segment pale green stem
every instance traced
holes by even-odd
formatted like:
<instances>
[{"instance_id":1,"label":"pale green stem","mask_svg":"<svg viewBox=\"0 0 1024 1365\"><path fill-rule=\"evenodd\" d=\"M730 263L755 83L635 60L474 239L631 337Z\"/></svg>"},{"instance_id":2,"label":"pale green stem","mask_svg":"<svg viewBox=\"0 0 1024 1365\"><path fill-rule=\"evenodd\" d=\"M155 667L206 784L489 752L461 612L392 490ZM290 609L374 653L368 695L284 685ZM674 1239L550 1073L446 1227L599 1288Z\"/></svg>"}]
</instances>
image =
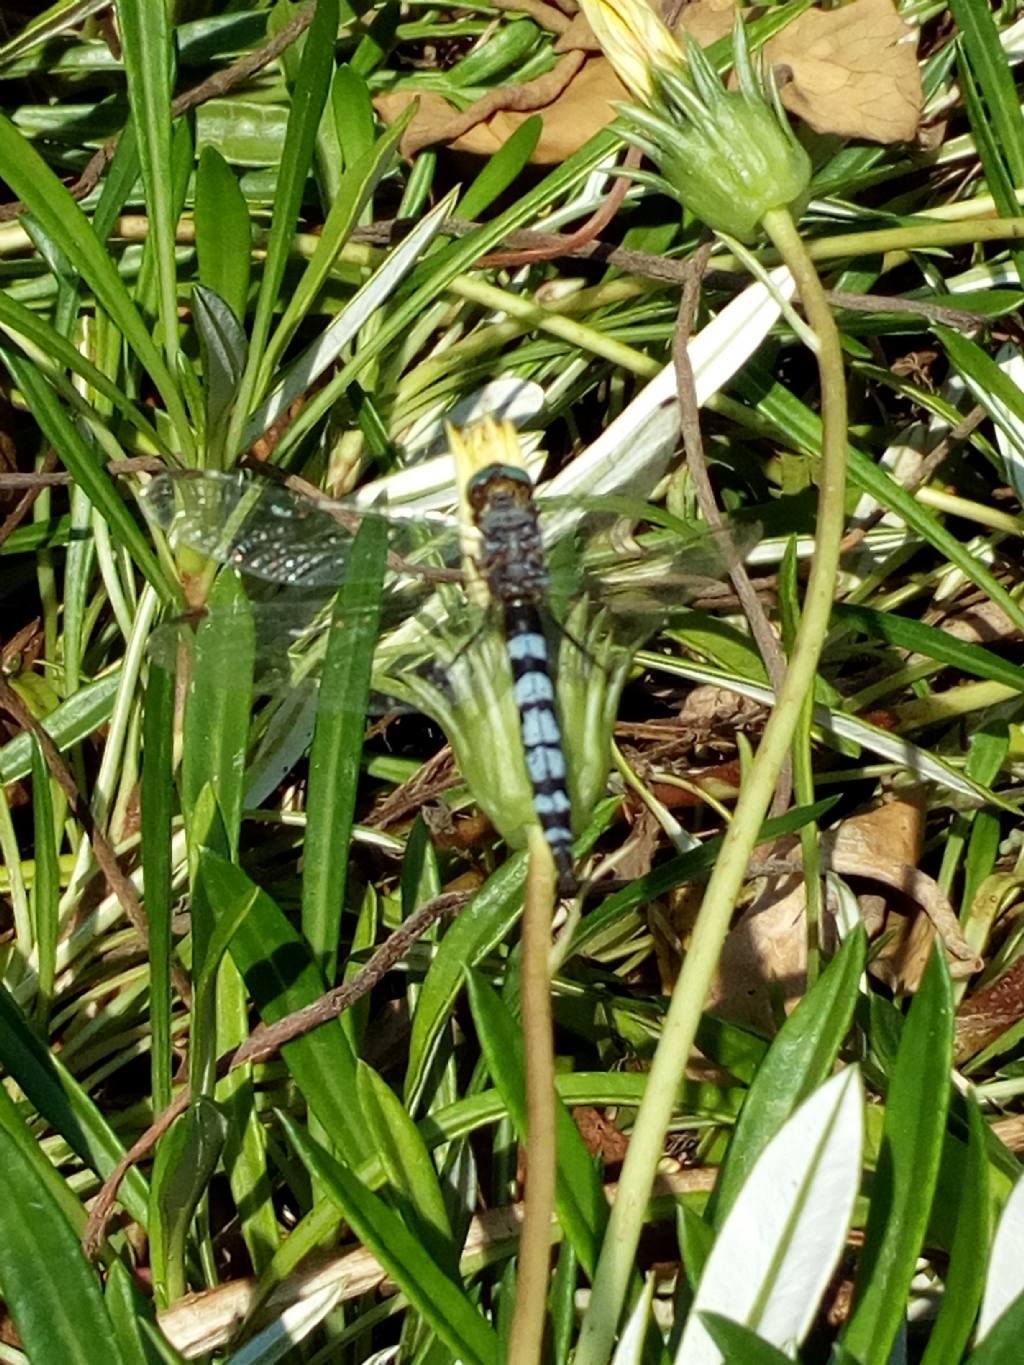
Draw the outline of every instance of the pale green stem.
<instances>
[{"instance_id":1,"label":"pale green stem","mask_svg":"<svg viewBox=\"0 0 1024 1365\"><path fill-rule=\"evenodd\" d=\"M507 1357L509 1365L540 1365L545 1328L556 1177L556 1095L554 1083L554 1055L548 962L555 891L555 866L540 825L531 825L529 833L529 858L522 927L520 992L525 1060L527 1123L527 1168L523 1224L518 1261L516 1301Z\"/></svg>"},{"instance_id":2,"label":"pale green stem","mask_svg":"<svg viewBox=\"0 0 1024 1365\"><path fill-rule=\"evenodd\" d=\"M560 338L584 351L590 352L643 377L654 377L663 367L662 363L649 357L589 326L543 306L530 298L504 290L473 277L459 276L449 284L449 291L466 300L491 309L504 312L511 318L531 328Z\"/></svg>"},{"instance_id":3,"label":"pale green stem","mask_svg":"<svg viewBox=\"0 0 1024 1365\"><path fill-rule=\"evenodd\" d=\"M753 763L750 767L703 900L688 952L672 996L633 1131L578 1342L575 1365L606 1365L620 1320L656 1170L710 984L755 843L796 728L806 693L812 687L830 616L845 518L846 392L840 339L820 282L787 209L766 214L763 225L794 276L809 324L818 338L822 396L822 441L816 545L801 619L784 679Z\"/></svg>"}]
</instances>

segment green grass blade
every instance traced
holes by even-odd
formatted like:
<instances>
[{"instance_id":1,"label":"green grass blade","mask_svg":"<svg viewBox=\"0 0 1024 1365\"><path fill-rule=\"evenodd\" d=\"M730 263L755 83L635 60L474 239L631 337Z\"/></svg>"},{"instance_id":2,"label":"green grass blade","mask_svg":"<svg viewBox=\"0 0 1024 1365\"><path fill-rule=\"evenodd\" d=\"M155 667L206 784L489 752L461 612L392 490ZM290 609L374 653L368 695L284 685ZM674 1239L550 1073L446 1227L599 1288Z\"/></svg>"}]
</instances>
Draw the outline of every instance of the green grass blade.
<instances>
[{"instance_id":1,"label":"green grass blade","mask_svg":"<svg viewBox=\"0 0 1024 1365\"><path fill-rule=\"evenodd\" d=\"M155 1110L160 1110L170 1103L172 1070L171 993L172 937L171 932L171 826L173 815L172 735L175 685L167 672L154 666L150 671L145 692L141 805L142 864L144 879L146 913L149 929L149 981L151 1041L152 1095Z\"/></svg>"},{"instance_id":2,"label":"green grass blade","mask_svg":"<svg viewBox=\"0 0 1024 1365\"><path fill-rule=\"evenodd\" d=\"M111 1365L129 1365L105 1305L96 1273L84 1257L75 1234L38 1170L11 1136L0 1125L0 1162L4 1171L6 1192L0 1203L0 1280L6 1305L31 1362L59 1362L63 1365L93 1365L99 1358Z\"/></svg>"},{"instance_id":3,"label":"green grass blade","mask_svg":"<svg viewBox=\"0 0 1024 1365\"><path fill-rule=\"evenodd\" d=\"M82 688L42 720L43 727L60 752L66 752L109 721L120 683L120 670L114 670ZM0 748L0 782L5 785L25 778L31 770L31 736L22 733Z\"/></svg>"},{"instance_id":4,"label":"green grass blade","mask_svg":"<svg viewBox=\"0 0 1024 1365\"><path fill-rule=\"evenodd\" d=\"M958 1218L939 1312L932 1328L920 1365L940 1365L960 1359L971 1333L982 1295L991 1240L991 1207L988 1174L987 1146L988 1140L987 1126L976 1101L967 1095L968 1141L957 1186Z\"/></svg>"},{"instance_id":5,"label":"green grass blade","mask_svg":"<svg viewBox=\"0 0 1024 1365\"><path fill-rule=\"evenodd\" d=\"M411 108L344 174L338 192L325 221L316 247L294 291L285 305L280 321L267 345L257 384L258 392L265 391L287 346L327 280L341 250L379 184L391 165L400 140L414 112Z\"/></svg>"},{"instance_id":6,"label":"green grass blade","mask_svg":"<svg viewBox=\"0 0 1024 1365\"><path fill-rule=\"evenodd\" d=\"M33 735L32 754L32 796L35 860L32 894L32 905L37 957L37 1018L44 1035L53 999L60 896L60 879L57 837L51 779L39 744Z\"/></svg>"},{"instance_id":7,"label":"green grass blade","mask_svg":"<svg viewBox=\"0 0 1024 1365\"><path fill-rule=\"evenodd\" d=\"M918 653L977 677L999 682L1024 692L1024 668L1000 657L988 648L960 640L946 631L892 612L880 612L854 604L837 603L834 607L835 620L848 623L869 638L879 639L913 653Z\"/></svg>"},{"instance_id":8,"label":"green grass blade","mask_svg":"<svg viewBox=\"0 0 1024 1365\"><path fill-rule=\"evenodd\" d=\"M537 114L524 121L489 160L462 197L458 210L460 216L471 221L478 218L512 185L529 162L543 129L543 119Z\"/></svg>"},{"instance_id":9,"label":"green grass blade","mask_svg":"<svg viewBox=\"0 0 1024 1365\"><path fill-rule=\"evenodd\" d=\"M148 246L155 252L159 324L167 367L173 374L178 350L178 324L176 291L175 222L168 168L171 164L171 105L173 90L174 57L167 5L149 0L119 0L118 12L127 90L135 127L149 224Z\"/></svg>"},{"instance_id":10,"label":"green grass blade","mask_svg":"<svg viewBox=\"0 0 1024 1365\"><path fill-rule=\"evenodd\" d=\"M871 1196L871 1206L855 1292L855 1306L842 1338L845 1347L865 1365L884 1365L906 1314L906 1297L924 1239L942 1151L949 1097L953 1031L953 1009L949 977L941 951L934 948L924 980L905 1020L887 1100L883 1140Z\"/></svg>"},{"instance_id":11,"label":"green grass blade","mask_svg":"<svg viewBox=\"0 0 1024 1365\"><path fill-rule=\"evenodd\" d=\"M116 412L137 431L146 443L151 443L157 451L170 458L171 452L154 426L149 422L123 390L46 321L5 292L0 292L0 324L14 343L23 349L31 362L68 369L77 374L108 401Z\"/></svg>"},{"instance_id":12,"label":"green grass blade","mask_svg":"<svg viewBox=\"0 0 1024 1365\"><path fill-rule=\"evenodd\" d=\"M317 131L334 68L334 46L338 30L338 0L317 0L316 14L304 38L300 68L293 88L286 136L275 195L273 216L251 333L249 364L242 384L228 448L236 444L254 399L262 397L259 387L265 349L291 246L305 183L311 167Z\"/></svg>"},{"instance_id":13,"label":"green grass blade","mask_svg":"<svg viewBox=\"0 0 1024 1365\"><path fill-rule=\"evenodd\" d=\"M369 1248L454 1356L469 1365L491 1365L499 1358L495 1333L461 1288L438 1267L426 1249L392 1209L363 1185L355 1176L310 1139L284 1114L280 1115L295 1148L309 1172L339 1208L361 1241Z\"/></svg>"},{"instance_id":14,"label":"green grass blade","mask_svg":"<svg viewBox=\"0 0 1024 1365\"><path fill-rule=\"evenodd\" d=\"M414 1109L420 1097L437 1043L450 1018L453 1005L464 986L466 970L475 966L502 941L517 921L521 911L524 859L520 856L512 860L496 873L449 925L418 994L412 1028L403 1094L410 1109Z\"/></svg>"},{"instance_id":15,"label":"green grass blade","mask_svg":"<svg viewBox=\"0 0 1024 1365\"><path fill-rule=\"evenodd\" d=\"M7 989L0 982L0 1062L36 1109L84 1163L102 1178L107 1177L124 1154L124 1146L95 1103L57 1058L46 1049L24 1018ZM128 1174L120 1192L122 1202L136 1220L145 1226L148 1190L141 1172L135 1167Z\"/></svg>"},{"instance_id":16,"label":"green grass blade","mask_svg":"<svg viewBox=\"0 0 1024 1365\"><path fill-rule=\"evenodd\" d=\"M252 230L248 207L237 178L219 151L214 146L204 146L201 152L197 169L194 211L200 282L223 299L239 322L244 321L247 305L251 265L251 240Z\"/></svg>"},{"instance_id":17,"label":"green grass blade","mask_svg":"<svg viewBox=\"0 0 1024 1365\"><path fill-rule=\"evenodd\" d=\"M77 1236L81 1236L86 1226L87 1216L83 1205L65 1180L52 1163L38 1140L38 1135L31 1130L25 1117L4 1086L0 1086L0 1126L9 1141L17 1146L28 1163L33 1166L40 1181L46 1185L52 1199L59 1207L64 1218Z\"/></svg>"},{"instance_id":18,"label":"green grass blade","mask_svg":"<svg viewBox=\"0 0 1024 1365\"><path fill-rule=\"evenodd\" d=\"M846 939L840 950L813 987L782 1026L758 1070L748 1092L712 1200L712 1222L720 1227L761 1152L789 1116L830 1074L850 1027L866 956L866 938L860 928Z\"/></svg>"},{"instance_id":19,"label":"green grass blade","mask_svg":"<svg viewBox=\"0 0 1024 1365\"><path fill-rule=\"evenodd\" d=\"M373 147L374 139L375 113L365 78L346 63L341 63L335 73L331 89L331 102L337 139L346 168L353 166Z\"/></svg>"},{"instance_id":20,"label":"green grass blade","mask_svg":"<svg viewBox=\"0 0 1024 1365\"><path fill-rule=\"evenodd\" d=\"M379 627L382 587L387 548L387 525L382 517L364 517L352 547L351 569L335 603L317 707L316 724L310 757L302 899L302 928L328 983L334 982L350 846L375 645Z\"/></svg>"},{"instance_id":21,"label":"green grass blade","mask_svg":"<svg viewBox=\"0 0 1024 1365\"><path fill-rule=\"evenodd\" d=\"M578 1128L565 1107L559 1102L556 1121L557 1161L556 1207L559 1220L584 1270L591 1275L596 1264L602 1235L608 1218L608 1207L601 1180ZM522 1142L526 1136L525 1072L522 1054L522 1040L511 1014L496 992L474 972L467 974L468 997L488 1068Z\"/></svg>"},{"instance_id":22,"label":"green grass blade","mask_svg":"<svg viewBox=\"0 0 1024 1365\"><path fill-rule=\"evenodd\" d=\"M950 0L950 9L959 30L959 39L983 98L992 124L992 140L1000 149L1005 158L1013 183L1020 185L1024 180L1024 122L1011 68L999 39L999 32L990 9L967 0ZM1003 212L1013 213L1018 210L1015 204L1002 207Z\"/></svg>"},{"instance_id":23,"label":"green grass blade","mask_svg":"<svg viewBox=\"0 0 1024 1365\"><path fill-rule=\"evenodd\" d=\"M958 568L1008 614L1019 628L1024 629L1024 611L998 580L936 516L862 451L851 445L848 452L850 483L900 517L930 545ZM784 441L806 451L816 458L820 447L820 420L784 386L761 374L753 378L754 365L749 374L735 379L735 387L755 405L759 416L766 418L776 427ZM742 422L749 414L737 405L726 402L716 404Z\"/></svg>"}]
</instances>

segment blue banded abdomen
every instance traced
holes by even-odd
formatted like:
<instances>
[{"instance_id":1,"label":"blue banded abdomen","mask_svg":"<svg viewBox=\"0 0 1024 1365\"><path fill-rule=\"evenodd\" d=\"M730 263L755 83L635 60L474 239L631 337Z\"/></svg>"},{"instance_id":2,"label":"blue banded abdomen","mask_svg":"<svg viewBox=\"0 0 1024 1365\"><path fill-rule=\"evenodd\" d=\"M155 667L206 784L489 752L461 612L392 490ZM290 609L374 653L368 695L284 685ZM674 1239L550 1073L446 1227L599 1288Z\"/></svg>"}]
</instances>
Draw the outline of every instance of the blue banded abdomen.
<instances>
[{"instance_id":1,"label":"blue banded abdomen","mask_svg":"<svg viewBox=\"0 0 1024 1365\"><path fill-rule=\"evenodd\" d=\"M507 644L514 683L514 693L520 717L521 735L536 815L552 853L558 875L559 894L574 895L577 889L572 850L571 807L567 781L567 768L561 731L555 706L555 694L547 643L541 628L540 616L533 605L519 603L505 607Z\"/></svg>"}]
</instances>

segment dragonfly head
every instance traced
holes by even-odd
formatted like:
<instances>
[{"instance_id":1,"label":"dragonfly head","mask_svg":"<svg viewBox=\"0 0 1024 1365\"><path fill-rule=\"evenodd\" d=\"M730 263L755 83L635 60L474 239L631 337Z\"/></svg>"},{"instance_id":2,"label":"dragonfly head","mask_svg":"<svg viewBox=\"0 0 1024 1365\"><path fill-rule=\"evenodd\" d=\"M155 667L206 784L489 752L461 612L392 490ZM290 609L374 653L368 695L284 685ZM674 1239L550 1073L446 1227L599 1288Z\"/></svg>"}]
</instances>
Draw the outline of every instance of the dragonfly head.
<instances>
[{"instance_id":1,"label":"dragonfly head","mask_svg":"<svg viewBox=\"0 0 1024 1365\"><path fill-rule=\"evenodd\" d=\"M533 496L533 483L528 473L523 469L511 465L492 463L473 474L466 483L466 499L476 521L488 510L508 506L526 506L531 504Z\"/></svg>"}]
</instances>

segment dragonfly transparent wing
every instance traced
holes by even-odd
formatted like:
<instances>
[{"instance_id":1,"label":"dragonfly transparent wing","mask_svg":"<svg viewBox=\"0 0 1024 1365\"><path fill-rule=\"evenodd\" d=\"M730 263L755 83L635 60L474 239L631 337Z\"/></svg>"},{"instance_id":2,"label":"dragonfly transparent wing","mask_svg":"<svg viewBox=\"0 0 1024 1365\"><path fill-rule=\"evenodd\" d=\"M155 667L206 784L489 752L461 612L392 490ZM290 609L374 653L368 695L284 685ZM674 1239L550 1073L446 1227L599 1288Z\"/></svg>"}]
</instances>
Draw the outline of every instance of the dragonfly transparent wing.
<instances>
[{"instance_id":1,"label":"dragonfly transparent wing","mask_svg":"<svg viewBox=\"0 0 1024 1365\"><path fill-rule=\"evenodd\" d=\"M268 479L247 473L188 472L160 474L150 481L141 496L146 510L174 541L255 578L303 589L333 588L346 579L353 540L362 519L374 516L386 519L393 552L424 576L448 574L457 560L457 536L451 519L420 514L414 517L380 508L367 512L344 502L310 496Z\"/></svg>"},{"instance_id":2,"label":"dragonfly transparent wing","mask_svg":"<svg viewBox=\"0 0 1024 1365\"><path fill-rule=\"evenodd\" d=\"M634 538L621 517L588 509L571 531L555 541L549 551L551 597L560 615L567 604L584 597L607 613L611 631L622 644L646 638L675 613L684 610L697 598L717 588L762 536L760 526L754 523L730 523L720 528L658 529ZM555 515L555 525L565 524L561 509Z\"/></svg>"}]
</instances>

